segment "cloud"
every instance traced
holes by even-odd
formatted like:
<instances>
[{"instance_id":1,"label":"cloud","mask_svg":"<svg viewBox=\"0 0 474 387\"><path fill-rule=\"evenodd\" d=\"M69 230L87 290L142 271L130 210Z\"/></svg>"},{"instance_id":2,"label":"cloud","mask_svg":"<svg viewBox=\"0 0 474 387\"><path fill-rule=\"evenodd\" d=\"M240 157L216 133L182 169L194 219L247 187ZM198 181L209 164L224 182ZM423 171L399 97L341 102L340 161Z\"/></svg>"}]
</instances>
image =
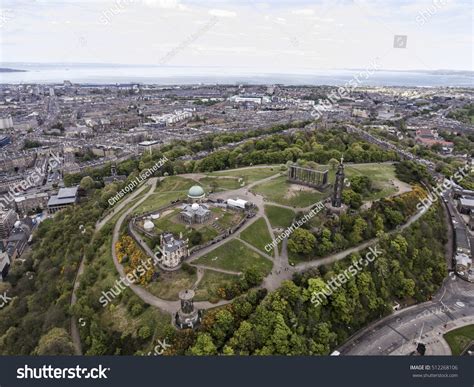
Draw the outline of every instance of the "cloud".
<instances>
[{"instance_id":1,"label":"cloud","mask_svg":"<svg viewBox=\"0 0 474 387\"><path fill-rule=\"evenodd\" d=\"M329 17L330 18L323 18L316 16L315 16L311 18L313 20L324 23L331 23L335 21L334 19Z\"/></svg>"},{"instance_id":2,"label":"cloud","mask_svg":"<svg viewBox=\"0 0 474 387\"><path fill-rule=\"evenodd\" d=\"M301 15L310 16L314 14L314 10L312 9L297 9L299 10L294 10L293 9L292 14L297 15Z\"/></svg>"},{"instance_id":3,"label":"cloud","mask_svg":"<svg viewBox=\"0 0 474 387\"><path fill-rule=\"evenodd\" d=\"M209 12L210 15L218 17L236 17L237 15L235 12L226 10L218 9L211 9Z\"/></svg>"},{"instance_id":4,"label":"cloud","mask_svg":"<svg viewBox=\"0 0 474 387\"><path fill-rule=\"evenodd\" d=\"M146 6L156 8L166 9L187 10L188 8L182 4L181 4L179 0L142 0L143 4Z\"/></svg>"}]
</instances>

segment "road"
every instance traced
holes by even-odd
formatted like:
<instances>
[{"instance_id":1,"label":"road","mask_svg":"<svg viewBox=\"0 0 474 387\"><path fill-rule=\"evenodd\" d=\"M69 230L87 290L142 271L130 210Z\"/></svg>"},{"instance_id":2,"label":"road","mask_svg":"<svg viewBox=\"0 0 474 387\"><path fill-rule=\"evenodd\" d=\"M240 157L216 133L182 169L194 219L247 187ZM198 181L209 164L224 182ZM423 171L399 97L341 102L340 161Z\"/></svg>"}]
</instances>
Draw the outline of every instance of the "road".
<instances>
[{"instance_id":1,"label":"road","mask_svg":"<svg viewBox=\"0 0 474 387\"><path fill-rule=\"evenodd\" d=\"M395 312L391 315L370 325L338 349L342 355L387 355L391 354L402 355L410 354L416 347L415 342L420 340L427 344L427 354L435 354L442 355L451 353L446 348L439 332L444 333L465 322L474 324L474 286L456 276L452 275L445 279L443 286L431 301L420 304Z\"/></svg>"},{"instance_id":2,"label":"road","mask_svg":"<svg viewBox=\"0 0 474 387\"><path fill-rule=\"evenodd\" d=\"M115 246L118 241L122 224L130 213L137 207L146 200L149 196L155 192L156 186L158 179L153 177L149 182L150 189L145 195L132 206L125 211L119 218L114 227L112 241L111 249L114 265L121 278L125 278L126 276L123 267L118 260L115 249ZM172 301L161 299L155 296L142 287L134 284L130 284L130 289L147 304L154 306L164 311L169 313L173 316L180 308L180 301ZM194 305L199 309L208 309L224 305L232 301L224 300L214 304L206 301L194 302Z\"/></svg>"},{"instance_id":3,"label":"road","mask_svg":"<svg viewBox=\"0 0 474 387\"><path fill-rule=\"evenodd\" d=\"M359 331L337 350L343 355L406 355L412 353L416 348L416 342L420 341L427 345L426 355L451 355L450 348L442 337L445 332L461 326L474 323L474 285L462 279L451 273L444 281L441 287L431 301L420 304L395 312L391 315L375 322ZM441 196L445 206L445 221L450 231L445 251L447 267L451 267L453 253L454 227L466 227L462 219L455 208L455 204L450 192L446 192ZM437 173L431 171L434 176L440 178ZM408 158L418 161L414 156ZM471 239L471 249L473 248Z\"/></svg>"}]
</instances>

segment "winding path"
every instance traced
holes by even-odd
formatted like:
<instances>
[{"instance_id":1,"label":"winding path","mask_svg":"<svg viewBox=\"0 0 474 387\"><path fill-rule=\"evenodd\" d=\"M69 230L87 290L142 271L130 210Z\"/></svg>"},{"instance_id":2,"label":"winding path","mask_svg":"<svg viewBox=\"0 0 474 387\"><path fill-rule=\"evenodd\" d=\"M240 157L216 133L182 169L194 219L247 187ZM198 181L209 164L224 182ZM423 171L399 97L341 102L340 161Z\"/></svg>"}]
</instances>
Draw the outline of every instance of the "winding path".
<instances>
[{"instance_id":1,"label":"winding path","mask_svg":"<svg viewBox=\"0 0 474 387\"><path fill-rule=\"evenodd\" d=\"M275 204L270 202L265 202L262 196L248 191L250 187L275 178L282 174L279 173L253 183L248 186L234 190L221 192L210 195L210 197L231 198L239 197L253 202L258 209L258 213L254 218L250 219L235 233L226 238L195 253L187 261L198 269L198 277L192 288L196 289L204 274L203 270L210 270L227 274L238 275L242 273L191 263L233 239L237 239L251 249L273 262L273 268L270 274L264 278L262 286L270 291L276 290L284 280L289 280L295 272L300 272L311 268L333 263L346 257L351 254L365 249L377 243L377 238L369 240L350 248L310 262L301 263L294 266L289 266L287 250L287 239L283 240L282 252L278 252L278 247L274 248L274 257L266 254L244 240L240 239L240 233L260 218L265 219L269 234L274 238L273 230L264 210L264 204ZM148 192L137 202L123 213L114 226L112 246L112 255L116 269L121 277L125 276L124 269L118 261L114 247L119 238L120 230L125 220L129 214L155 192L158 178L151 178L147 184L151 186ZM129 286L133 292L145 302L173 315L180 309L180 302L165 300L155 296L142 287L133 284ZM200 309L210 309L233 302L228 300L223 300L217 303L211 303L207 301L194 302L195 306ZM397 233L408 227L422 216L424 212L420 212L411 217L404 225L388 233L389 234ZM150 257L154 257L153 253L146 243L138 236L139 244ZM301 209L311 209L315 204ZM108 214L108 220L112 219L112 214ZM106 224L105 217L101 224ZM190 177L185 174L181 177ZM189 174L195 177L197 174ZM128 201L133 200L131 196ZM123 203L122 208L127 204Z\"/></svg>"},{"instance_id":2,"label":"winding path","mask_svg":"<svg viewBox=\"0 0 474 387\"><path fill-rule=\"evenodd\" d=\"M125 278L126 276L123 267L118 260L115 250L115 246L118 241L122 225L126 218L132 211L146 200L149 196L155 192L156 186L158 179L156 178L151 178L147 184L151 186L148 192L138 201L121 215L114 227L111 247L112 255L115 267L121 278ZM130 284L130 289L147 304L154 306L173 315L180 309L180 301L171 301L162 299L155 296L142 287L134 284ZM214 304L207 301L194 302L194 305L199 309L209 309L230 303L231 301L227 300L223 300ZM152 258L155 257L153 253Z\"/></svg>"}]
</instances>

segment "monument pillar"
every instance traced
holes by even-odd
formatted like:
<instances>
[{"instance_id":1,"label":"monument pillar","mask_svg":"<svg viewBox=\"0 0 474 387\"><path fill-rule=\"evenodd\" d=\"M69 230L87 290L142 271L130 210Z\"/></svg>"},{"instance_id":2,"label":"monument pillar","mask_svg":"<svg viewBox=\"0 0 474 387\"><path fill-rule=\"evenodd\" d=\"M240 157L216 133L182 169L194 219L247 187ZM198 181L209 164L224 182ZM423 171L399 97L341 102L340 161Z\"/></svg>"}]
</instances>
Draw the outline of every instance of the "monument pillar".
<instances>
[{"instance_id":1,"label":"monument pillar","mask_svg":"<svg viewBox=\"0 0 474 387\"><path fill-rule=\"evenodd\" d=\"M341 207L342 203L342 193L344 185L345 176L344 172L343 157L341 157L341 160L336 173L336 177L332 199L332 206L337 208Z\"/></svg>"}]
</instances>

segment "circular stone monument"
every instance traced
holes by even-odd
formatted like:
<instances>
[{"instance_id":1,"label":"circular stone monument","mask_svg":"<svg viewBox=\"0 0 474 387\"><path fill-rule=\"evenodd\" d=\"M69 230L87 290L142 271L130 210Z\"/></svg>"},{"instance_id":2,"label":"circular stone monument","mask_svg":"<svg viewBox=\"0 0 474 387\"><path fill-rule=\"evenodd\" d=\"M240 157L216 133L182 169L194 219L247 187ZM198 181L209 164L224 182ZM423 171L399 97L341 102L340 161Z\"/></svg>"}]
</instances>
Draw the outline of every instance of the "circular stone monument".
<instances>
[{"instance_id":1,"label":"circular stone monument","mask_svg":"<svg viewBox=\"0 0 474 387\"><path fill-rule=\"evenodd\" d=\"M199 323L201 318L200 311L194 308L193 299L195 295L194 291L190 289L186 289L179 293L179 297L181 304L181 308L176 314L176 324L179 328L184 329L189 328L193 328Z\"/></svg>"}]
</instances>

